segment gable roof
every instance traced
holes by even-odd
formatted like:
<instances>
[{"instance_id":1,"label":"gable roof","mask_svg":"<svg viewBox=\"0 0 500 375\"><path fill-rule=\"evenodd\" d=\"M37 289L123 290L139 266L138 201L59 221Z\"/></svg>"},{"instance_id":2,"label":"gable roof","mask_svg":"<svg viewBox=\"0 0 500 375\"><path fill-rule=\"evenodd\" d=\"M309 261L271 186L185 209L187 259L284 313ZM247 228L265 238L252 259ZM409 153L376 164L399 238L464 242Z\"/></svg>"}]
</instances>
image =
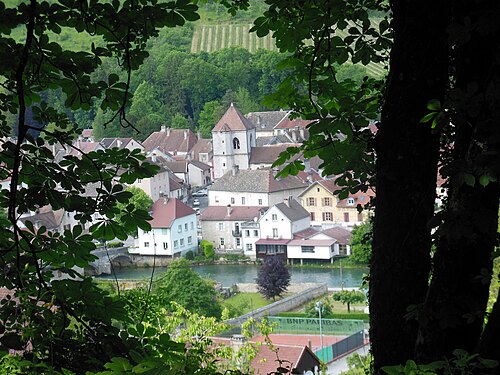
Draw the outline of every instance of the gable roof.
<instances>
[{"instance_id":1,"label":"gable roof","mask_svg":"<svg viewBox=\"0 0 500 375\"><path fill-rule=\"evenodd\" d=\"M148 153L156 148L165 153L170 153L174 154L179 152L188 153L197 142L197 136L189 129L173 129L162 126L161 130L152 133L148 137L142 144Z\"/></svg>"},{"instance_id":2,"label":"gable roof","mask_svg":"<svg viewBox=\"0 0 500 375\"><path fill-rule=\"evenodd\" d=\"M288 176L285 178L275 179L273 170L269 169L260 169L256 170L239 170L233 177L233 173L231 170L214 182L209 191L223 191L238 192L261 193L269 193L291 189L298 189L307 187L307 183L304 182L299 178L295 176Z\"/></svg>"},{"instance_id":3,"label":"gable roof","mask_svg":"<svg viewBox=\"0 0 500 375\"><path fill-rule=\"evenodd\" d=\"M187 167L189 162L185 161L164 161L162 164L167 168L174 173L187 173L188 169Z\"/></svg>"},{"instance_id":4,"label":"gable roof","mask_svg":"<svg viewBox=\"0 0 500 375\"><path fill-rule=\"evenodd\" d=\"M255 217L259 218L262 210L266 210L268 207L256 206L236 206L232 207L220 206L209 206L201 212L200 219L202 221L252 221Z\"/></svg>"},{"instance_id":5,"label":"gable roof","mask_svg":"<svg viewBox=\"0 0 500 375\"><path fill-rule=\"evenodd\" d=\"M134 139L129 137L130 138L103 138L100 142L103 147L107 149L116 147L120 148L124 148ZM136 141L139 145L140 145L140 142Z\"/></svg>"},{"instance_id":6,"label":"gable roof","mask_svg":"<svg viewBox=\"0 0 500 375\"><path fill-rule=\"evenodd\" d=\"M277 355L278 353L280 359L288 361L291 363L284 363L284 367L291 365L293 367L289 373L302 373L319 365L320 361L316 355L311 350L308 346L299 346L279 344L273 344L273 351L269 346L265 344L258 347L258 353L251 362L251 367L254 371L255 374L273 374L280 366Z\"/></svg>"},{"instance_id":7,"label":"gable roof","mask_svg":"<svg viewBox=\"0 0 500 375\"><path fill-rule=\"evenodd\" d=\"M314 120L304 120L300 118L290 119L290 116L287 116L281 120L274 128L275 129L292 129L296 128L296 127L305 129L308 125L314 122Z\"/></svg>"},{"instance_id":8,"label":"gable roof","mask_svg":"<svg viewBox=\"0 0 500 375\"><path fill-rule=\"evenodd\" d=\"M192 160L188 163L194 166L199 169L204 170L202 171L210 170L211 166L197 160Z\"/></svg>"},{"instance_id":9,"label":"gable roof","mask_svg":"<svg viewBox=\"0 0 500 375\"><path fill-rule=\"evenodd\" d=\"M54 230L58 229L62 222L63 217L65 210L61 209L54 211L50 205L48 205L39 208L35 214L30 216L22 217L19 220L24 224L28 221L35 225L35 223L39 222L41 226L47 227L47 230Z\"/></svg>"},{"instance_id":10,"label":"gable roof","mask_svg":"<svg viewBox=\"0 0 500 375\"><path fill-rule=\"evenodd\" d=\"M319 232L326 235L332 238L333 239L337 240L338 243L343 244L349 244L352 234L350 231L345 229L341 227L332 227Z\"/></svg>"},{"instance_id":11,"label":"gable roof","mask_svg":"<svg viewBox=\"0 0 500 375\"><path fill-rule=\"evenodd\" d=\"M254 124L249 120L231 103L231 105L212 130L212 132L216 132L235 131L247 130L255 128Z\"/></svg>"},{"instance_id":12,"label":"gable roof","mask_svg":"<svg viewBox=\"0 0 500 375\"><path fill-rule=\"evenodd\" d=\"M197 160L199 158L199 154L202 153L209 153L213 151L212 139L206 139L199 137L198 136L198 140L191 150L194 154L194 156Z\"/></svg>"},{"instance_id":13,"label":"gable roof","mask_svg":"<svg viewBox=\"0 0 500 375\"><path fill-rule=\"evenodd\" d=\"M152 207L152 211L151 215L153 219L150 222L152 228L171 228L172 225L175 219L191 215L195 215L195 211L190 207L185 204L177 198L170 198L162 197L155 202Z\"/></svg>"},{"instance_id":14,"label":"gable roof","mask_svg":"<svg viewBox=\"0 0 500 375\"><path fill-rule=\"evenodd\" d=\"M274 145L261 147L256 147L252 148L250 160L250 164L271 164L275 162L278 158L281 152L285 151L288 147L295 146L299 146L299 144L278 144ZM290 161L296 160L300 155L295 155Z\"/></svg>"},{"instance_id":15,"label":"gable roof","mask_svg":"<svg viewBox=\"0 0 500 375\"><path fill-rule=\"evenodd\" d=\"M284 118L289 114L289 111L280 110L278 111L252 112L248 113L246 116L255 126L257 132L262 131L272 131L275 126Z\"/></svg>"},{"instance_id":16,"label":"gable roof","mask_svg":"<svg viewBox=\"0 0 500 375\"><path fill-rule=\"evenodd\" d=\"M276 204L275 207L283 213L285 217L287 217L290 221L294 221L299 220L303 218L310 217L310 213L301 206L295 199L289 199L288 204L284 202Z\"/></svg>"}]
</instances>

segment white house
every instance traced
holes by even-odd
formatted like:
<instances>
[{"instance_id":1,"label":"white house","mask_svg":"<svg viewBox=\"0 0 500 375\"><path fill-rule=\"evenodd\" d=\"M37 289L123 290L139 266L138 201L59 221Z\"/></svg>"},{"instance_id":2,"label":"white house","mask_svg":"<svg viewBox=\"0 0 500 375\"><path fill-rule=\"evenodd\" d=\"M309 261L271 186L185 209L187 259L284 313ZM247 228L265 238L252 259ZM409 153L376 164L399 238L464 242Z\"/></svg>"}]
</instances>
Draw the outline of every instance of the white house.
<instances>
[{"instance_id":1,"label":"white house","mask_svg":"<svg viewBox=\"0 0 500 375\"><path fill-rule=\"evenodd\" d=\"M211 166L202 162L195 160L190 160L188 166L188 171L190 184L193 186L206 186L211 180Z\"/></svg>"},{"instance_id":2,"label":"white house","mask_svg":"<svg viewBox=\"0 0 500 375\"><path fill-rule=\"evenodd\" d=\"M232 170L214 182L208 190L209 206L256 206L269 207L284 201L285 198L296 197L309 185L297 176L288 176L285 178L275 178L274 171L270 169L250 170L241 170L235 165Z\"/></svg>"},{"instance_id":3,"label":"white house","mask_svg":"<svg viewBox=\"0 0 500 375\"><path fill-rule=\"evenodd\" d=\"M132 138L103 138L100 142L102 146L106 149L117 148L123 149L127 149L131 151L137 149L144 153L144 148L141 143L137 141Z\"/></svg>"},{"instance_id":4,"label":"white house","mask_svg":"<svg viewBox=\"0 0 500 375\"><path fill-rule=\"evenodd\" d=\"M150 221L151 227L151 231L138 230L138 248L133 252L143 255L154 255L172 257L179 257L189 251L196 252L198 247L197 234L197 219L195 211L178 199L165 197L157 200L153 205L151 215L153 219Z\"/></svg>"},{"instance_id":5,"label":"white house","mask_svg":"<svg viewBox=\"0 0 500 375\"><path fill-rule=\"evenodd\" d=\"M295 200L290 197L286 199L282 202L273 206L259 219L260 229L260 238L256 243L256 258L262 258L269 256L278 256L286 258L287 254L287 245L289 241L293 239L295 233L308 229L310 226L310 217L308 212Z\"/></svg>"},{"instance_id":6,"label":"white house","mask_svg":"<svg viewBox=\"0 0 500 375\"><path fill-rule=\"evenodd\" d=\"M341 227L334 227L321 231L312 229L297 233L294 237L287 245L287 257L293 265L297 259L302 265L305 260L320 260L333 262L335 257L347 256L351 254L350 249L350 244L351 232Z\"/></svg>"},{"instance_id":7,"label":"white house","mask_svg":"<svg viewBox=\"0 0 500 375\"><path fill-rule=\"evenodd\" d=\"M138 179L130 185L137 187L141 189L152 198L153 202L157 200L163 196L170 196L171 189L170 182L170 174L171 172L160 164L156 162L155 158L146 160L150 163L158 165L161 169L152 177Z\"/></svg>"},{"instance_id":8,"label":"white house","mask_svg":"<svg viewBox=\"0 0 500 375\"><path fill-rule=\"evenodd\" d=\"M221 206L209 206L200 214L201 231L203 239L212 242L214 247L223 250L232 250L239 253L245 253L245 255L255 258L255 252L253 248L249 251L244 251L248 243L253 243L258 239L258 236L243 227L246 222L256 222L261 215L267 208L262 207L240 206L229 206L225 207ZM249 238L253 235L253 242ZM248 240L244 243L244 239Z\"/></svg>"}]
</instances>

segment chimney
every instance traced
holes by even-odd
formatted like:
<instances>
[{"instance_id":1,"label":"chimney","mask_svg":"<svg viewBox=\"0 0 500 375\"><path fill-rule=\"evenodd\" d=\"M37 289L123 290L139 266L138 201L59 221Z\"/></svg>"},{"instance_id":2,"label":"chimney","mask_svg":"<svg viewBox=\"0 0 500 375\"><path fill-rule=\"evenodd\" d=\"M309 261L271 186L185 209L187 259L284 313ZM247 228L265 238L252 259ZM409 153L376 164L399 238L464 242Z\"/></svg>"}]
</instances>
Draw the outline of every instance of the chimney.
<instances>
[{"instance_id":1,"label":"chimney","mask_svg":"<svg viewBox=\"0 0 500 375\"><path fill-rule=\"evenodd\" d=\"M284 198L284 203L286 206L290 207L290 198L288 197L286 198Z\"/></svg>"},{"instance_id":2,"label":"chimney","mask_svg":"<svg viewBox=\"0 0 500 375\"><path fill-rule=\"evenodd\" d=\"M232 176L236 176L237 175L239 170L239 166L237 165L233 165L232 168Z\"/></svg>"},{"instance_id":3,"label":"chimney","mask_svg":"<svg viewBox=\"0 0 500 375\"><path fill-rule=\"evenodd\" d=\"M189 130L184 130L184 139L187 139L188 131Z\"/></svg>"},{"instance_id":4,"label":"chimney","mask_svg":"<svg viewBox=\"0 0 500 375\"><path fill-rule=\"evenodd\" d=\"M165 131L166 131L167 136L170 136L170 127L166 127Z\"/></svg>"},{"instance_id":5,"label":"chimney","mask_svg":"<svg viewBox=\"0 0 500 375\"><path fill-rule=\"evenodd\" d=\"M160 130L161 132L165 132L166 130L166 126L165 125L161 125Z\"/></svg>"},{"instance_id":6,"label":"chimney","mask_svg":"<svg viewBox=\"0 0 500 375\"><path fill-rule=\"evenodd\" d=\"M117 139L117 147L120 148L121 148L123 142L119 139Z\"/></svg>"},{"instance_id":7,"label":"chimney","mask_svg":"<svg viewBox=\"0 0 500 375\"><path fill-rule=\"evenodd\" d=\"M291 130L290 134L291 132L291 135L292 141L297 143L297 131L295 130Z\"/></svg>"},{"instance_id":8,"label":"chimney","mask_svg":"<svg viewBox=\"0 0 500 375\"><path fill-rule=\"evenodd\" d=\"M168 197L164 196L163 199L163 203L165 206L168 202Z\"/></svg>"},{"instance_id":9,"label":"chimney","mask_svg":"<svg viewBox=\"0 0 500 375\"><path fill-rule=\"evenodd\" d=\"M227 216L230 216L232 212L232 208L231 205L227 205Z\"/></svg>"},{"instance_id":10,"label":"chimney","mask_svg":"<svg viewBox=\"0 0 500 375\"><path fill-rule=\"evenodd\" d=\"M198 140L202 139L202 134L200 130L199 132L198 130L197 135Z\"/></svg>"},{"instance_id":11,"label":"chimney","mask_svg":"<svg viewBox=\"0 0 500 375\"><path fill-rule=\"evenodd\" d=\"M154 164L157 160L156 155L154 152L152 155L151 153L151 159L153 163L154 161Z\"/></svg>"}]
</instances>

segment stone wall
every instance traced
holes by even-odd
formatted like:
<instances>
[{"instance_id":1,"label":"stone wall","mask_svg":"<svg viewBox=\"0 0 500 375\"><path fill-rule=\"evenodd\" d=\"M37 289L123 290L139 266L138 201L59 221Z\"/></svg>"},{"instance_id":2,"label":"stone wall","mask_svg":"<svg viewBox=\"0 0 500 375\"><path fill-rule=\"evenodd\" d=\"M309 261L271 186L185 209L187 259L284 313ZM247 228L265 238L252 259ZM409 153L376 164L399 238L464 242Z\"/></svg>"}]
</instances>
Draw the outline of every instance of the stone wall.
<instances>
[{"instance_id":1,"label":"stone wall","mask_svg":"<svg viewBox=\"0 0 500 375\"><path fill-rule=\"evenodd\" d=\"M240 326L243 323L250 318L258 319L268 315L272 315L291 310L320 296L328 292L327 284L321 284L306 283L302 284L298 284L289 287L289 291L291 291L295 288L303 290L294 295L273 303L236 318L230 319L226 321L227 324ZM253 291L253 292L257 291L256 284L237 284L239 290L247 292ZM239 289L241 285L243 289ZM253 285L254 290L250 285Z\"/></svg>"}]
</instances>

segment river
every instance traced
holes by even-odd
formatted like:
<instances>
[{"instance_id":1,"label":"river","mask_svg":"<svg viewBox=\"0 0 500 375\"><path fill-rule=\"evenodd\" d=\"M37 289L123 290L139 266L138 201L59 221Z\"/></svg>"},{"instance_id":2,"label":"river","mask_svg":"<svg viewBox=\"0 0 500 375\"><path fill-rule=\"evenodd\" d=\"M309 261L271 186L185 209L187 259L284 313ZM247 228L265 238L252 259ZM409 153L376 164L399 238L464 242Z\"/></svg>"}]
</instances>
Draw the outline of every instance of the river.
<instances>
[{"instance_id":1,"label":"river","mask_svg":"<svg viewBox=\"0 0 500 375\"><path fill-rule=\"evenodd\" d=\"M335 269L318 267L289 267L291 278L291 283L297 284L306 282L325 283L330 287L341 287L341 284L346 287L359 287L361 283L363 275L368 273L368 268L342 268L342 273L339 268ZM237 283L254 283L257 276L258 266L254 265L203 265L192 268L202 276L212 279L220 283L225 287L229 287ZM124 280L129 280L146 279L151 277L152 268L126 268L116 270L116 278ZM155 270L155 276L160 276L166 271L166 267L157 267ZM97 277L103 279L113 279L114 275L105 275Z\"/></svg>"}]
</instances>

